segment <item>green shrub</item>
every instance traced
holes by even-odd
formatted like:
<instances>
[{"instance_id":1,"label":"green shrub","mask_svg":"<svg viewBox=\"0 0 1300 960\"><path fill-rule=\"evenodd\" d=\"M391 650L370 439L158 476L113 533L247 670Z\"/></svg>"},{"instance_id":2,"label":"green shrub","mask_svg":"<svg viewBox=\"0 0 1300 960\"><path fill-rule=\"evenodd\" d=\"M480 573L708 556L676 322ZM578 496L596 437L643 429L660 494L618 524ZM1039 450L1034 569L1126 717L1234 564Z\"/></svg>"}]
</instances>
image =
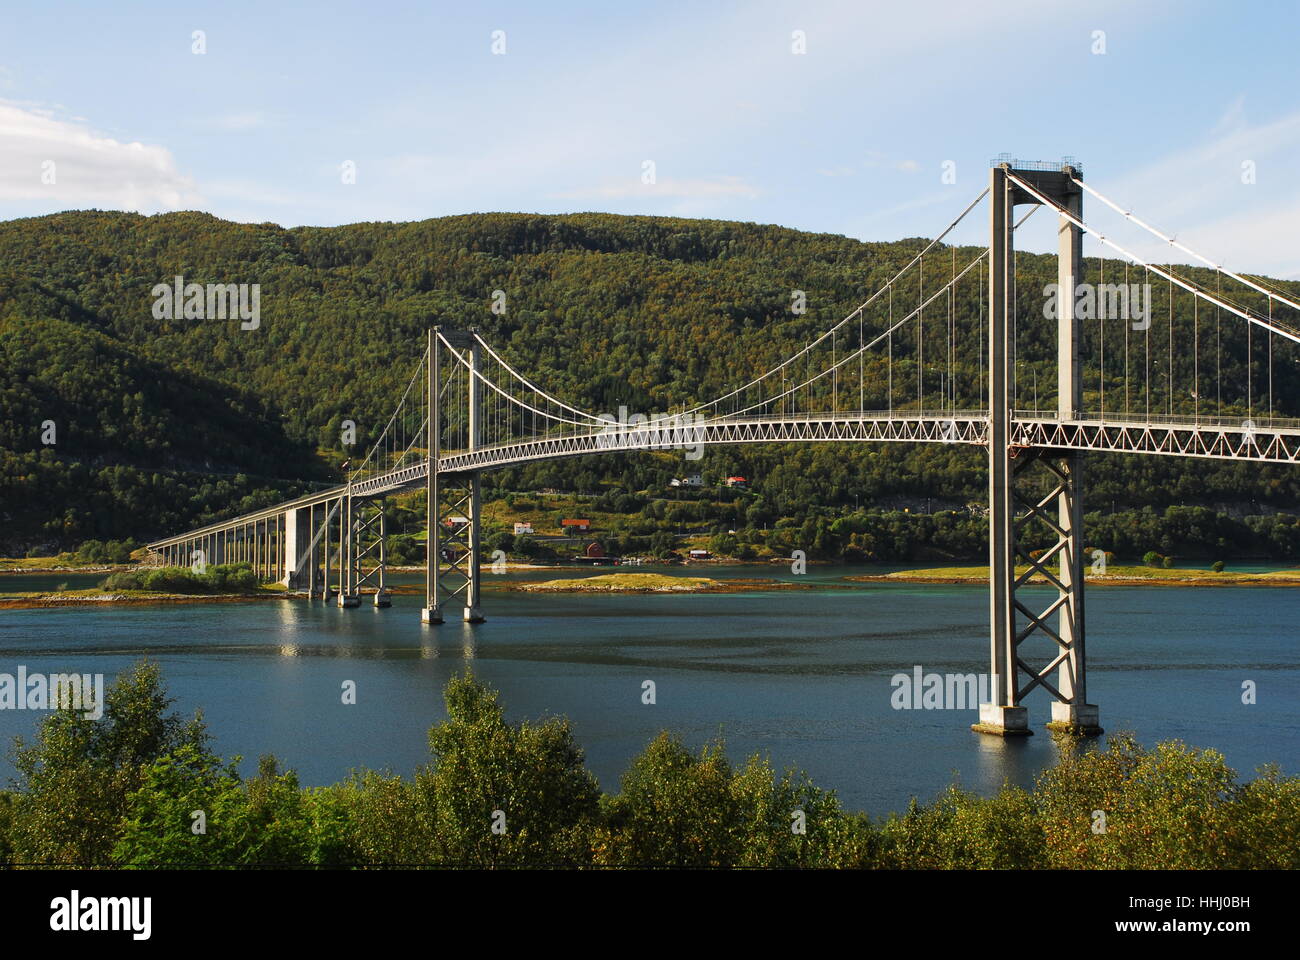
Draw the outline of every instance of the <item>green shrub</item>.
<instances>
[{"instance_id":1,"label":"green shrub","mask_svg":"<svg viewBox=\"0 0 1300 960\"><path fill-rule=\"evenodd\" d=\"M222 564L208 567L205 573L196 577L196 581L206 586L206 592L219 593L251 592L258 589L258 579L248 564Z\"/></svg>"},{"instance_id":2,"label":"green shrub","mask_svg":"<svg viewBox=\"0 0 1300 960\"><path fill-rule=\"evenodd\" d=\"M427 793L427 771L418 771L413 781L368 770L333 788L334 795L317 802L317 833L333 833L325 824L324 815L328 804L335 801L346 810L346 820L332 844L335 855L355 863L390 865L433 863L440 857L431 807L423 801Z\"/></svg>"},{"instance_id":3,"label":"green shrub","mask_svg":"<svg viewBox=\"0 0 1300 960\"><path fill-rule=\"evenodd\" d=\"M194 594L209 592L209 582L195 574L189 568L175 567L164 567L145 570L141 578L144 589L159 592Z\"/></svg>"},{"instance_id":4,"label":"green shrub","mask_svg":"<svg viewBox=\"0 0 1300 960\"><path fill-rule=\"evenodd\" d=\"M609 865L656 865L694 867L727 867L739 863L743 846L735 832L741 817L739 805L731 790L732 771L720 744L707 745L698 757L691 754L677 736L662 732L633 762L622 780L620 793L606 802L606 830L598 841L598 862Z\"/></svg>"},{"instance_id":5,"label":"green shrub","mask_svg":"<svg viewBox=\"0 0 1300 960\"><path fill-rule=\"evenodd\" d=\"M589 830L598 812L599 791L594 778L585 768L582 750L575 744L567 719L550 718L540 724L507 724L496 695L468 675L451 678L444 693L449 720L432 728L428 736L433 763L418 785L421 805L431 814L441 863L471 866L514 865L577 865L590 861Z\"/></svg>"},{"instance_id":6,"label":"green shrub","mask_svg":"<svg viewBox=\"0 0 1300 960\"><path fill-rule=\"evenodd\" d=\"M103 546L103 558L106 562L117 563L128 563L132 560L131 555L138 545L132 538L124 541L110 541Z\"/></svg>"},{"instance_id":7,"label":"green shrub","mask_svg":"<svg viewBox=\"0 0 1300 960\"><path fill-rule=\"evenodd\" d=\"M1206 869L1233 865L1224 862L1223 826L1232 820L1239 790L1234 773L1215 750L1195 751L1178 742L1161 743L1149 752L1126 733L1112 736L1106 751L1094 746L1084 752L1071 751L1040 777L1035 793L1047 838L1050 867L1064 868L1147 869ZM1293 813L1280 816L1293 830L1300 825ZM1096 811L1104 814L1105 832L1095 829L1101 821ZM1252 852L1264 853L1246 841Z\"/></svg>"},{"instance_id":8,"label":"green shrub","mask_svg":"<svg viewBox=\"0 0 1300 960\"><path fill-rule=\"evenodd\" d=\"M260 584L248 563L208 566L203 574L195 573L191 568L179 567L144 568L112 574L100 583L103 590L145 590L164 593L197 594L255 592Z\"/></svg>"},{"instance_id":9,"label":"green shrub","mask_svg":"<svg viewBox=\"0 0 1300 960\"><path fill-rule=\"evenodd\" d=\"M17 799L17 795L9 791L0 791L0 868L15 861L12 838L14 809Z\"/></svg>"},{"instance_id":10,"label":"green shrub","mask_svg":"<svg viewBox=\"0 0 1300 960\"><path fill-rule=\"evenodd\" d=\"M304 790L305 810L309 820L308 834L309 846L307 859L309 863L321 866L346 866L355 864L384 862L386 858L371 850L368 857L356 846L361 810L359 794L352 781ZM406 838L410 833L409 829L393 834L394 838ZM391 860L386 862L417 862L411 859L405 861Z\"/></svg>"},{"instance_id":11,"label":"green shrub","mask_svg":"<svg viewBox=\"0 0 1300 960\"><path fill-rule=\"evenodd\" d=\"M101 563L108 559L105 546L101 541L92 539L83 542L76 551L76 560L87 563Z\"/></svg>"},{"instance_id":12,"label":"green shrub","mask_svg":"<svg viewBox=\"0 0 1300 960\"><path fill-rule=\"evenodd\" d=\"M1171 742L1147 750L1129 734L1112 735L1104 748L1061 736L1059 760L1027 791L1007 785L987 799L956 787L875 825L866 815L843 813L834 793L756 757L737 769L717 742L692 753L676 736L663 732L633 759L615 795L601 795L565 720L507 724L496 694L467 675L451 679L444 693L449 718L429 731L431 762L409 778L363 771L332 787L305 789L271 757L262 757L256 776L241 780L237 763L211 753L201 719L185 722L171 712L156 667L144 663L109 688L103 721L92 721L73 711L59 711L43 719L33 744L15 741L16 790L0 793L0 861L49 865L600 866L977 869L1300 869L1300 780L1266 766L1254 781L1240 783L1221 755ZM204 811L204 830L195 833L195 810Z\"/></svg>"},{"instance_id":13,"label":"green shrub","mask_svg":"<svg viewBox=\"0 0 1300 960\"><path fill-rule=\"evenodd\" d=\"M110 575L100 584L101 588L107 591L140 590L145 590L142 575L144 571L136 570L118 572Z\"/></svg>"},{"instance_id":14,"label":"green shrub","mask_svg":"<svg viewBox=\"0 0 1300 960\"><path fill-rule=\"evenodd\" d=\"M127 866L176 865L242 865L289 866L307 864L312 850L312 825L304 795L293 772L281 773L273 756L261 757L257 776L242 783L236 769L240 758L227 762L189 743L150 765L139 788L129 796L120 839L113 850L116 861ZM194 816L201 811L201 822Z\"/></svg>"},{"instance_id":15,"label":"green shrub","mask_svg":"<svg viewBox=\"0 0 1300 960\"><path fill-rule=\"evenodd\" d=\"M867 817L846 815L841 809L835 793L815 786L804 774L788 771L778 777L768 761L752 756L745 766L733 775L730 791L739 808L740 856L736 866L781 868L802 867L858 867L871 865L876 855L877 835Z\"/></svg>"},{"instance_id":16,"label":"green shrub","mask_svg":"<svg viewBox=\"0 0 1300 960\"><path fill-rule=\"evenodd\" d=\"M730 557L736 555L738 548L738 542L735 536L728 534L720 534L712 537L709 542L709 551L716 556L723 557Z\"/></svg>"},{"instance_id":17,"label":"green shrub","mask_svg":"<svg viewBox=\"0 0 1300 960\"><path fill-rule=\"evenodd\" d=\"M1267 765L1259 770L1257 778L1235 789L1232 802L1221 806L1212 830L1218 868L1300 870L1300 777L1281 777L1276 765Z\"/></svg>"},{"instance_id":18,"label":"green shrub","mask_svg":"<svg viewBox=\"0 0 1300 960\"><path fill-rule=\"evenodd\" d=\"M833 791L818 789L804 775L787 771L778 777L768 761L753 756L739 771L728 763L721 743L707 744L698 755L691 753L676 736L664 732L634 759L622 782L620 794L603 799L604 823L594 832L594 854L597 864L623 866L740 867L859 867L873 864L879 840L868 818L843 814Z\"/></svg>"},{"instance_id":19,"label":"green shrub","mask_svg":"<svg viewBox=\"0 0 1300 960\"><path fill-rule=\"evenodd\" d=\"M202 754L208 737L200 717L187 722L168 710L173 701L166 696L157 666L146 662L119 678L105 692L103 719L91 720L80 711L58 710L43 719L30 745L20 737L14 741L15 786L19 796L13 810L11 838L14 861L48 865L104 865L112 863L114 848L121 836L128 796L143 784L147 770L158 760L187 746Z\"/></svg>"},{"instance_id":20,"label":"green shrub","mask_svg":"<svg viewBox=\"0 0 1300 960\"><path fill-rule=\"evenodd\" d=\"M914 798L906 815L890 817L882 827L882 845L881 866L893 868L928 869L1038 869L1048 865L1045 840L1032 794L1006 784L998 793L986 799L952 786L928 806L919 806Z\"/></svg>"}]
</instances>

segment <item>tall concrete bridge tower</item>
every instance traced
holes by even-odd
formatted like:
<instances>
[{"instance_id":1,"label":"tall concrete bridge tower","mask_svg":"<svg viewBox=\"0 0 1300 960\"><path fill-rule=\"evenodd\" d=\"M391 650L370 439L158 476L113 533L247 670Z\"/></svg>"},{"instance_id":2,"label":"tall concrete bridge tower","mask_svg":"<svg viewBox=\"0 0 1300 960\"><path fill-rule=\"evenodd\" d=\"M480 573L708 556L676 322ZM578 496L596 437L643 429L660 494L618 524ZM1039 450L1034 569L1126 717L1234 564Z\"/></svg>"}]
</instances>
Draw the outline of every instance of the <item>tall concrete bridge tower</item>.
<instances>
[{"instance_id":1,"label":"tall concrete bridge tower","mask_svg":"<svg viewBox=\"0 0 1300 960\"><path fill-rule=\"evenodd\" d=\"M990 170L989 399L989 471L990 663L992 702L981 705L976 731L1007 736L1031 734L1023 697L1040 684L1054 696L1050 727L1090 734L1101 733L1097 707L1087 702L1085 646L1082 489L1081 454L1076 450L1033 447L1017 442L1011 427L1014 420L1014 217L1017 205L1043 202L1011 180L1013 174L1059 206L1057 302L1058 418L1075 421L1082 410L1081 331L1075 308L1075 287L1083 280L1082 231L1073 221L1082 219L1081 171L1069 164L1017 166L1003 162ZM1056 533L1056 545L1036 556L1023 547L1020 534L1035 523ZM1044 666L1031 665L1021 653L1028 640L1045 637L1052 642L1054 654ZM1056 587L1056 598L1039 610L1023 587L1035 576ZM1051 478L1048 496L1026 496L1035 472Z\"/></svg>"}]
</instances>

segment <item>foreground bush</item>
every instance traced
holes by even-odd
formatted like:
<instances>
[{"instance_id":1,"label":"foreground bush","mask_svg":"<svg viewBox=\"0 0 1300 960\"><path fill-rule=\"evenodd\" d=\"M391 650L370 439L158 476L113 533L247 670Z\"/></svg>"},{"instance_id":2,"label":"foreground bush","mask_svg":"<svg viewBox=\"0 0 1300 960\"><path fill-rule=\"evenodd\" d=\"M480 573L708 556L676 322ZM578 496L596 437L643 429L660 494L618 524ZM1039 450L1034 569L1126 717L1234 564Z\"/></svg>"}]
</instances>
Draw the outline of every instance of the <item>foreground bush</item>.
<instances>
[{"instance_id":1,"label":"foreground bush","mask_svg":"<svg viewBox=\"0 0 1300 960\"><path fill-rule=\"evenodd\" d=\"M54 865L107 865L114 862L113 851L129 812L129 798L143 784L148 768L165 757L187 749L204 752L208 738L200 717L187 721L168 711L172 701L165 694L157 666L147 663L119 678L105 692L104 716L96 722L73 710L57 710L43 721L31 745L16 737L13 758L18 774L7 840L15 862Z\"/></svg>"},{"instance_id":2,"label":"foreground bush","mask_svg":"<svg viewBox=\"0 0 1300 960\"><path fill-rule=\"evenodd\" d=\"M1050 865L1044 832L1038 818L1034 797L1027 792L1006 784L998 794L987 800L952 786L930 805L921 807L914 799L906 815L890 817L882 826L877 866L894 868L937 869L1040 869Z\"/></svg>"},{"instance_id":3,"label":"foreground bush","mask_svg":"<svg viewBox=\"0 0 1300 960\"><path fill-rule=\"evenodd\" d=\"M1049 866L1067 868L1092 867L1133 869L1300 868L1300 778L1282 778L1274 768L1265 768L1257 780L1241 785L1219 752L1193 750L1178 742L1163 743L1148 752L1129 735L1112 736L1108 750L1066 755L1057 766L1042 773L1035 795L1049 855ZM1098 812L1104 815L1105 832L1097 832Z\"/></svg>"},{"instance_id":4,"label":"foreground bush","mask_svg":"<svg viewBox=\"0 0 1300 960\"><path fill-rule=\"evenodd\" d=\"M833 792L821 790L802 776L787 772L779 778L767 762L755 757L737 772L727 761L721 743L708 746L698 755L691 754L678 739L664 732L633 763L623 779L621 793L606 800L604 823L594 834L595 863L614 866L747 867L842 866L869 865L873 837L869 820L843 814Z\"/></svg>"},{"instance_id":5,"label":"foreground bush","mask_svg":"<svg viewBox=\"0 0 1300 960\"><path fill-rule=\"evenodd\" d=\"M113 858L120 865L267 866L297 865L310 862L313 846L307 799L292 772L281 773L273 756L260 758L258 776L242 784L236 769L240 757L228 763L193 744L188 744L150 764L138 789L131 794Z\"/></svg>"},{"instance_id":6,"label":"foreground bush","mask_svg":"<svg viewBox=\"0 0 1300 960\"><path fill-rule=\"evenodd\" d=\"M365 771L330 787L305 789L271 757L262 757L256 777L241 779L237 763L212 754L201 718L185 721L171 713L156 667L144 664L109 688L104 719L96 724L68 711L46 717L33 744L16 743L17 789L0 795L0 856L5 862L42 865L580 867L812 867L1033 869L1300 868L1300 780L1266 767L1255 781L1240 783L1221 755L1172 742L1148 750L1127 735L1112 736L1104 749L1062 739L1060 761L1040 776L1032 792L1006 785L989 799L952 787L933 801L878 822L841 809L835 795L793 772L778 773L760 757L735 768L718 742L695 752L665 732L632 761L616 794L601 794L565 719L509 724L495 694L468 675L450 680L445 692L449 719L430 729L430 761L409 778Z\"/></svg>"}]
</instances>

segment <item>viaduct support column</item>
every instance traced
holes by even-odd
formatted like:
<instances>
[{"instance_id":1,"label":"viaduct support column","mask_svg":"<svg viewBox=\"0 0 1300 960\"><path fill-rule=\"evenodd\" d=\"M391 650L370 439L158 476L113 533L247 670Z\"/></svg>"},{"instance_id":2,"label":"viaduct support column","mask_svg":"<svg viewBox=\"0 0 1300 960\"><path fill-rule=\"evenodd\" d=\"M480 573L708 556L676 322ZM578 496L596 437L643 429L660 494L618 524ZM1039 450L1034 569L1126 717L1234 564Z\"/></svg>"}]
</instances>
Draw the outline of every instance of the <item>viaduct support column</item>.
<instances>
[{"instance_id":1,"label":"viaduct support column","mask_svg":"<svg viewBox=\"0 0 1300 960\"><path fill-rule=\"evenodd\" d=\"M285 511L283 518L283 561L281 582L287 589L296 590L306 587L310 590L314 577L312 567L311 516L312 508L304 507Z\"/></svg>"},{"instance_id":2,"label":"viaduct support column","mask_svg":"<svg viewBox=\"0 0 1300 960\"><path fill-rule=\"evenodd\" d=\"M324 510L324 516L322 521L323 533L323 548L321 556L322 579L321 590L321 598L327 602L333 598L333 592L331 584L331 552L332 548L331 527L333 516L328 500L323 506Z\"/></svg>"},{"instance_id":3,"label":"viaduct support column","mask_svg":"<svg viewBox=\"0 0 1300 960\"><path fill-rule=\"evenodd\" d=\"M318 567L318 547L319 535L316 531L316 509L314 504L308 508L308 529L312 537L305 559L307 567L307 591L309 599L314 599L320 589ZM290 537L290 545L295 541Z\"/></svg>"}]
</instances>

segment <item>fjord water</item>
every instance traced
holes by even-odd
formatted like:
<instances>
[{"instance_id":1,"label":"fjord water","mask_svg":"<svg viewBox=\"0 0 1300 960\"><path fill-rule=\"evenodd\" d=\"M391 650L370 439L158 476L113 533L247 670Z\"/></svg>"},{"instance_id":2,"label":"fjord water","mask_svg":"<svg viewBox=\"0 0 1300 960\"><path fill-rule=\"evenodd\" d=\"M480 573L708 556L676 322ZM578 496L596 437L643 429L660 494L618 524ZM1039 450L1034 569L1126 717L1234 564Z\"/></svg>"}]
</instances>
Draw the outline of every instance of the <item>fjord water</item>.
<instances>
[{"instance_id":1,"label":"fjord water","mask_svg":"<svg viewBox=\"0 0 1300 960\"><path fill-rule=\"evenodd\" d=\"M1027 699L1036 736L1008 741L971 733L975 710L893 710L891 677L920 665L927 674L987 671L987 594L984 586L859 583L842 589L844 575L877 571L818 566L796 578L785 568L708 568L713 577L800 579L814 589L699 595L544 595L488 590L485 624L424 626L418 622L419 596L396 595L391 609L347 609L301 600L22 610L0 612L0 672L104 672L108 681L145 655L159 663L179 710L202 709L219 752L242 755L248 773L262 753L274 753L309 786L335 782L359 767L407 773L428 759L426 729L444 716L442 684L467 665L499 691L511 720L566 714L602 787L612 792L630 759L662 728L679 732L692 748L722 736L734 762L761 752L777 766L804 769L818 785L836 789L845 806L878 814L904 809L912 795L926 801L952 781L986 794L1006 780L1026 786L1057 754L1045 729L1049 698L1041 689ZM1293 587L1103 587L1088 592L1089 691L1107 731L1132 730L1147 745L1166 738L1218 749L1243 776L1267 761L1300 773L1300 649L1294 636L1300 596ZM0 709L0 741L33 734L41 713ZM70 578L51 575L48 583L0 584L5 589L44 589ZM356 705L342 703L342 685L356 682ZM645 680L655 681L656 704L641 702ZM1257 703L1242 704L1242 684L1255 683ZM536 571L491 579L539 578Z\"/></svg>"}]
</instances>

